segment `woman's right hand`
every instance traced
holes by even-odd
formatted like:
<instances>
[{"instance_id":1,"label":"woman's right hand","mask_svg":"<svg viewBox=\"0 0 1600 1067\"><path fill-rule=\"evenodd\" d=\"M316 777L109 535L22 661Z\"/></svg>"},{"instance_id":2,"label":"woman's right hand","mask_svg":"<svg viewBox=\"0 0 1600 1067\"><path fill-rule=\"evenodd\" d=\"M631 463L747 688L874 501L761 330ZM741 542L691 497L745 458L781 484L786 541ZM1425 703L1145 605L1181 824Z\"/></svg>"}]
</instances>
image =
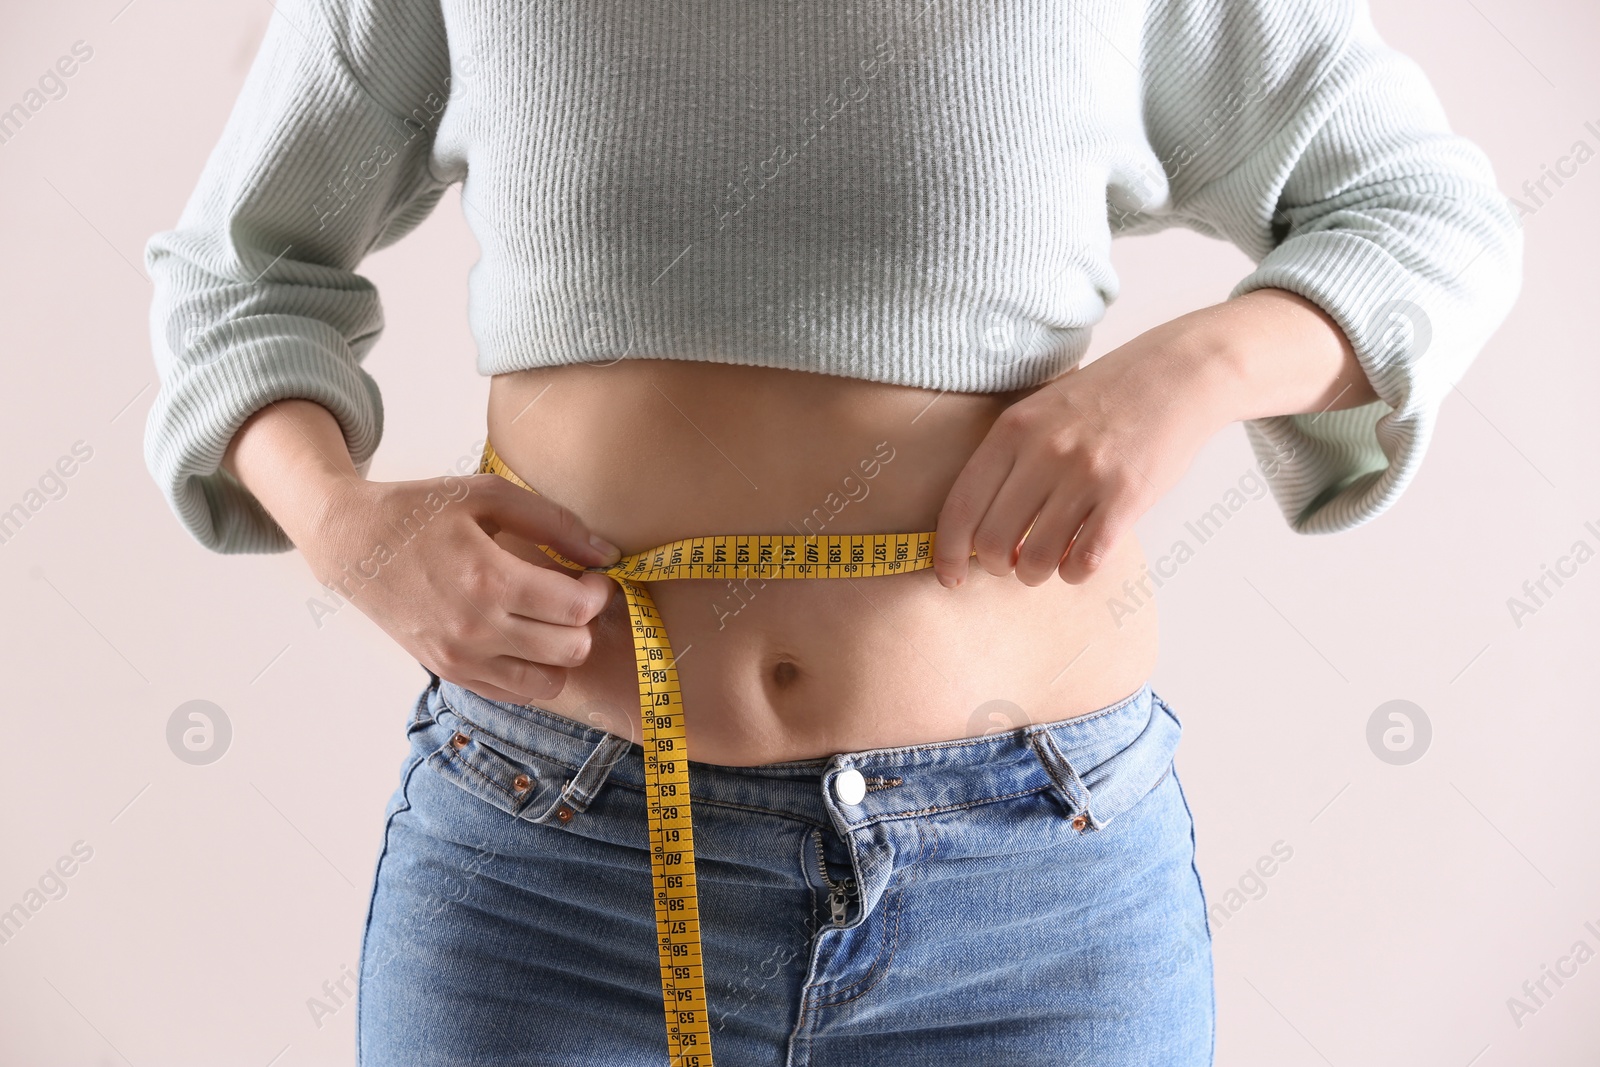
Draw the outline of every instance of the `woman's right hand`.
<instances>
[{"instance_id":1,"label":"woman's right hand","mask_svg":"<svg viewBox=\"0 0 1600 1067\"><path fill-rule=\"evenodd\" d=\"M503 531L533 545L544 545L585 566L609 565L621 556L619 550L593 535L574 513L497 475L486 473L394 482L345 479L326 496L316 518L295 540L319 581L351 602L433 673L491 699L518 704L538 703L556 696L566 684L567 669L584 663L594 642L592 622L619 590L606 574L573 572L535 549L533 563L500 546L493 537Z\"/></svg>"}]
</instances>

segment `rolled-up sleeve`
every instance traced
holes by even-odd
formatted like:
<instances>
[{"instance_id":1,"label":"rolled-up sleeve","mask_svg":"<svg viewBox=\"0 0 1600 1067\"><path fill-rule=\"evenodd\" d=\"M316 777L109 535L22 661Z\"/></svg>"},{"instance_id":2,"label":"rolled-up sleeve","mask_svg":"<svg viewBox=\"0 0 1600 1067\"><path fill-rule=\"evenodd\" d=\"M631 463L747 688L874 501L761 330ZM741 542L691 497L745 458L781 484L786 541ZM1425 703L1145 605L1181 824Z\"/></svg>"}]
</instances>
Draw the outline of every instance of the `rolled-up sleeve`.
<instances>
[{"instance_id":1,"label":"rolled-up sleeve","mask_svg":"<svg viewBox=\"0 0 1600 1067\"><path fill-rule=\"evenodd\" d=\"M1246 420L1246 435L1291 529L1305 534L1338 532L1366 523L1394 504L1420 466L1443 400L1503 320L1520 291L1523 247L1519 222L1480 147L1451 131L1439 99L1418 64L1380 39L1365 0L1328 3L1174 1L1156 8L1147 30L1146 120L1152 147L1163 161L1171 194L1163 224L1179 224L1233 242L1257 264L1229 293L1230 298L1266 286L1291 291L1320 306L1344 332L1380 400L1353 408Z\"/></svg>"},{"instance_id":2,"label":"rolled-up sleeve","mask_svg":"<svg viewBox=\"0 0 1600 1067\"><path fill-rule=\"evenodd\" d=\"M219 552L278 552L293 547L284 531L241 484L219 466L229 442L247 417L278 399L305 398L325 406L338 421L354 463L364 470L381 438L383 410L378 385L360 364L384 328L378 293L355 269L365 254L396 241L426 217L450 183L437 177L430 156L449 93L448 47L438 9L390 0L277 0L264 37L228 119L174 228L151 236L143 256L154 286L149 325L160 387L145 428L145 462L181 523L203 546Z\"/></svg>"}]
</instances>

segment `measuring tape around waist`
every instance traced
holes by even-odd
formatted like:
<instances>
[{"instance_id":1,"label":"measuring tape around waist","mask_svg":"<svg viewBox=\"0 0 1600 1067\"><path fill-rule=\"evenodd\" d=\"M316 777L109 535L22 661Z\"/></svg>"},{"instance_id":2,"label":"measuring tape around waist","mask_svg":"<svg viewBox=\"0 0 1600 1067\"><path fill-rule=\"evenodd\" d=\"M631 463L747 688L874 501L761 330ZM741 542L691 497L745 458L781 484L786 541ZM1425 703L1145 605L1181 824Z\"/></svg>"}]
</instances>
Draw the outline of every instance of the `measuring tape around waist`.
<instances>
[{"instance_id":1,"label":"measuring tape around waist","mask_svg":"<svg viewBox=\"0 0 1600 1067\"><path fill-rule=\"evenodd\" d=\"M932 567L933 532L859 535L719 535L684 539L624 557L608 567L586 568L544 545L538 546L564 567L608 574L622 587L630 617L637 666L648 825L661 981L671 1067L713 1067L698 914L684 714L676 664L663 621L644 582L675 579L800 578L851 578L910 572ZM493 473L538 494L508 467L486 439L480 473Z\"/></svg>"}]
</instances>

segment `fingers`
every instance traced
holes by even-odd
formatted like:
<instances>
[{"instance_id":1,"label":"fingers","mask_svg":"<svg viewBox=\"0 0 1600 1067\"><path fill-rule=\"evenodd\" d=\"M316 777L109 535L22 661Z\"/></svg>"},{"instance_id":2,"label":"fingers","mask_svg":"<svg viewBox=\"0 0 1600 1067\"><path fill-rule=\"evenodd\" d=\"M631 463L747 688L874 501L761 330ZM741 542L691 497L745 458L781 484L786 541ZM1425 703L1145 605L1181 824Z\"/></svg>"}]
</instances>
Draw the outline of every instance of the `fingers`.
<instances>
[{"instance_id":1,"label":"fingers","mask_svg":"<svg viewBox=\"0 0 1600 1067\"><path fill-rule=\"evenodd\" d=\"M1014 451L996 439L992 429L970 458L947 495L936 522L933 568L941 583L950 589L958 586L968 575L968 562L973 555L976 535L995 497L1011 472L1014 461Z\"/></svg>"},{"instance_id":2,"label":"fingers","mask_svg":"<svg viewBox=\"0 0 1600 1067\"><path fill-rule=\"evenodd\" d=\"M439 589L440 603L422 614L427 619L422 649L413 653L440 676L470 687L476 683L520 696L516 703L555 697L565 685L566 669L586 663L596 639L592 622L608 603L612 580L599 573L576 574L529 563L494 545L487 535L473 527L492 553L471 559L452 577L436 566L432 572L445 583Z\"/></svg>"},{"instance_id":3,"label":"fingers","mask_svg":"<svg viewBox=\"0 0 1600 1067\"><path fill-rule=\"evenodd\" d=\"M581 626L590 622L604 609L618 590L617 584L604 574L572 572L561 568L539 566L506 552L502 579L496 585L499 591L495 605L512 615L543 623L569 627Z\"/></svg>"},{"instance_id":4,"label":"fingers","mask_svg":"<svg viewBox=\"0 0 1600 1067\"><path fill-rule=\"evenodd\" d=\"M487 659L478 665L476 675L469 680L450 679L483 696L502 702L527 705L553 699L564 688L567 676L566 669L545 665L535 664L513 656L498 656Z\"/></svg>"},{"instance_id":5,"label":"fingers","mask_svg":"<svg viewBox=\"0 0 1600 1067\"><path fill-rule=\"evenodd\" d=\"M1001 487L979 525L973 540L978 563L987 572L998 577L1011 574L1019 545L1051 495L1052 488L1047 479L1028 475L1021 464L1013 467L1010 476Z\"/></svg>"},{"instance_id":6,"label":"fingers","mask_svg":"<svg viewBox=\"0 0 1600 1067\"><path fill-rule=\"evenodd\" d=\"M584 663L594 642L591 624L610 602L618 586L604 574L575 572L535 565L499 549L487 565L470 569L451 584L464 602L451 643L459 647L476 649L480 658L491 648L537 664L570 667Z\"/></svg>"},{"instance_id":7,"label":"fingers","mask_svg":"<svg viewBox=\"0 0 1600 1067\"><path fill-rule=\"evenodd\" d=\"M1074 536L1090 511L1090 503L1078 495L1061 492L1052 495L1040 512L1031 530L1027 533L1018 556L1015 571L1018 580L1031 587L1039 586L1054 575Z\"/></svg>"},{"instance_id":8,"label":"fingers","mask_svg":"<svg viewBox=\"0 0 1600 1067\"><path fill-rule=\"evenodd\" d=\"M536 544L548 545L564 556L586 566L604 566L614 562L622 556L620 550L590 530L575 513L543 496L522 488L495 474L485 473L469 477L470 489L467 499L474 504L473 515L485 524L490 535L505 530Z\"/></svg>"},{"instance_id":9,"label":"fingers","mask_svg":"<svg viewBox=\"0 0 1600 1067\"><path fill-rule=\"evenodd\" d=\"M1078 531L1069 548L1065 559L1061 560L1057 570L1062 579L1072 584L1082 583L1097 573L1109 560L1117 544L1132 525L1132 510L1102 504L1095 507L1084 520L1082 529Z\"/></svg>"},{"instance_id":10,"label":"fingers","mask_svg":"<svg viewBox=\"0 0 1600 1067\"><path fill-rule=\"evenodd\" d=\"M1085 583L1109 561L1117 545L1152 498L1154 485L1128 453L1143 456L1152 447L1130 429L1117 432L1135 436L1133 449L1082 415L1078 403L1056 403L1060 390L1043 391L1012 406L999 416L952 486L938 517L933 567L943 585L953 587L966 577L969 559L975 555L984 570L998 577L1014 572L1029 587L1045 583L1053 570L1071 585ZM1163 440L1157 444L1171 451L1179 446Z\"/></svg>"}]
</instances>

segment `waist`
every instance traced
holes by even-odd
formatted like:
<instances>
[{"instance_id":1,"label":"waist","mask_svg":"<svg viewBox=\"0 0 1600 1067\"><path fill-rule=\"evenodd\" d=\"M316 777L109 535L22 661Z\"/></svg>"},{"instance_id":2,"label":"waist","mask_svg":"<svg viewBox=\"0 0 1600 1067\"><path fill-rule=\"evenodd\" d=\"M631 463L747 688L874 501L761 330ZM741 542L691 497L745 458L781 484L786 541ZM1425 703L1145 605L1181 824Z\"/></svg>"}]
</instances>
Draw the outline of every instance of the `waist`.
<instances>
[{"instance_id":1,"label":"waist","mask_svg":"<svg viewBox=\"0 0 1600 1067\"><path fill-rule=\"evenodd\" d=\"M949 487L996 417L1028 391L996 394L958 394L798 371L674 360L629 360L609 366L569 365L501 375L492 379L488 415L489 436L507 464L544 494L577 512L626 553L693 536L748 533L852 533L933 529Z\"/></svg>"},{"instance_id":2,"label":"waist","mask_svg":"<svg viewBox=\"0 0 1600 1067\"><path fill-rule=\"evenodd\" d=\"M678 659L691 753L705 762L744 766L818 757L834 752L943 741L1087 714L1134 693L1154 666L1156 623L1153 602L1138 611L1109 610L1109 601L1126 602L1123 585L1143 578L1143 554L1131 535L1095 577L1076 587L1057 579L1036 588L973 567L963 587L946 591L929 569L874 577L812 580L694 579L650 583ZM491 389L490 440L510 470L631 555L687 538L727 535L839 535L932 532L948 489L994 420L1019 394L952 394L763 368L660 361L632 361L611 367L561 367L494 379ZM543 710L638 740L632 633L620 595L595 622L594 651ZM541 550L503 533L496 540L529 559Z\"/></svg>"}]
</instances>

